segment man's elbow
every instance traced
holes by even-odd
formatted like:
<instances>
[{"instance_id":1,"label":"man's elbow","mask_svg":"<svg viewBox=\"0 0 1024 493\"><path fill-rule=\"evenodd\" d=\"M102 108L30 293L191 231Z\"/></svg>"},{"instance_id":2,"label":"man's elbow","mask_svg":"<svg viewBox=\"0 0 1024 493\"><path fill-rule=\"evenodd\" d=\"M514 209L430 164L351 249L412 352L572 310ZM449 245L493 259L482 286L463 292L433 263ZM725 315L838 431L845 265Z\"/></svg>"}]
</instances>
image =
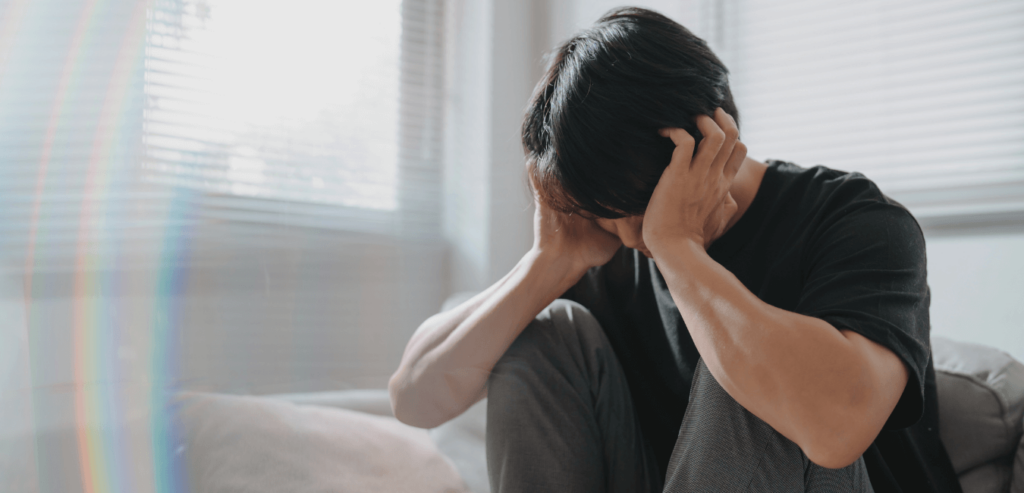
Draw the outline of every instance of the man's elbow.
<instances>
[{"instance_id":1,"label":"man's elbow","mask_svg":"<svg viewBox=\"0 0 1024 493\"><path fill-rule=\"evenodd\" d=\"M417 389L407 382L403 370L399 369L390 379L388 387L392 412L396 419L405 424L416 427L429 429L439 426L453 417L450 412L447 412L435 403L430 402L417 395Z\"/></svg>"},{"instance_id":2,"label":"man's elbow","mask_svg":"<svg viewBox=\"0 0 1024 493\"><path fill-rule=\"evenodd\" d=\"M804 453L810 461L822 467L832 469L838 469L846 467L856 462L873 442L879 430L869 426L857 426L858 420L856 412L848 415L846 419L836 420L822 426L811 438L799 444Z\"/></svg>"},{"instance_id":3,"label":"man's elbow","mask_svg":"<svg viewBox=\"0 0 1024 493\"><path fill-rule=\"evenodd\" d=\"M895 408L907 382L907 373L901 361L890 353L882 353L892 358L885 358L882 364L871 365L867 364L861 365L862 371L854 375L843 388L848 389L846 393L829 395L811 415L818 418L799 445L810 461L825 468L836 469L846 467L857 461L875 440Z\"/></svg>"},{"instance_id":4,"label":"man's elbow","mask_svg":"<svg viewBox=\"0 0 1024 493\"><path fill-rule=\"evenodd\" d=\"M411 389L406 378L406 372L400 367L392 376L389 381L388 387L391 407L394 417L404 424L424 428L428 428L431 426L423 426L422 413L417 413L413 404L414 398L411 394Z\"/></svg>"},{"instance_id":5,"label":"man's elbow","mask_svg":"<svg viewBox=\"0 0 1024 493\"><path fill-rule=\"evenodd\" d=\"M863 454L866 449L847 445L834 444L832 445L822 445L804 448L804 452L810 461L819 466L830 469L840 469L849 466L858 460Z\"/></svg>"},{"instance_id":6,"label":"man's elbow","mask_svg":"<svg viewBox=\"0 0 1024 493\"><path fill-rule=\"evenodd\" d=\"M415 398L412 394L412 390L406 381L404 372L401 368L390 378L388 386L391 407L394 417L399 421L408 425L423 428L429 428L433 427L431 423L424 419L424 413L418 412L415 403Z\"/></svg>"}]
</instances>

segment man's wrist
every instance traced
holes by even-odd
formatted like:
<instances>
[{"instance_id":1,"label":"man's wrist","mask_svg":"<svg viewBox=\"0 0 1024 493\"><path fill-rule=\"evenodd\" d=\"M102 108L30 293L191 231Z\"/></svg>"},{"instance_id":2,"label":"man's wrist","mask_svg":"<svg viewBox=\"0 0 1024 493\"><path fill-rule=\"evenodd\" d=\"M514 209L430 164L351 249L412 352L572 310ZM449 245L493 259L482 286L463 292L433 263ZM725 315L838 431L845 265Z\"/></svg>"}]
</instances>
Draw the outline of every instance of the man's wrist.
<instances>
[{"instance_id":1,"label":"man's wrist","mask_svg":"<svg viewBox=\"0 0 1024 493\"><path fill-rule=\"evenodd\" d=\"M701 253L706 253L703 238L695 236L676 236L678 237L661 238L646 245L656 263L661 264L660 259L665 261L682 257L689 257Z\"/></svg>"},{"instance_id":2,"label":"man's wrist","mask_svg":"<svg viewBox=\"0 0 1024 493\"><path fill-rule=\"evenodd\" d=\"M555 253L548 250L533 248L528 252L524 258L527 268L536 271L549 283L556 285L559 290L559 295L573 286L586 272L590 268L581 265L569 256Z\"/></svg>"}]
</instances>

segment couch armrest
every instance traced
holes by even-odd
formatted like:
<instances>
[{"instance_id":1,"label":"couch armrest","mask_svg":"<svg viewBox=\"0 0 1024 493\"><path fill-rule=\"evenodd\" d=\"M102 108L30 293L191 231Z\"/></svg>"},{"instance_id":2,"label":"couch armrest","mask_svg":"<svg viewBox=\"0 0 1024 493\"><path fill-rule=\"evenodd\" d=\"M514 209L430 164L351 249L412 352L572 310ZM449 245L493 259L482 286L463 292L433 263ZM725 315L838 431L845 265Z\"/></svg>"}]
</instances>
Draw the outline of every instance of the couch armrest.
<instances>
[{"instance_id":1,"label":"couch armrest","mask_svg":"<svg viewBox=\"0 0 1024 493\"><path fill-rule=\"evenodd\" d=\"M1024 366L1006 353L993 348L935 337L931 340L939 401L940 433L956 472L960 477L966 491L971 478L986 477L985 484L995 481L1003 485L997 490L1005 492L1010 481L1011 465L1024 432ZM987 478L994 474L999 477Z\"/></svg>"}]
</instances>

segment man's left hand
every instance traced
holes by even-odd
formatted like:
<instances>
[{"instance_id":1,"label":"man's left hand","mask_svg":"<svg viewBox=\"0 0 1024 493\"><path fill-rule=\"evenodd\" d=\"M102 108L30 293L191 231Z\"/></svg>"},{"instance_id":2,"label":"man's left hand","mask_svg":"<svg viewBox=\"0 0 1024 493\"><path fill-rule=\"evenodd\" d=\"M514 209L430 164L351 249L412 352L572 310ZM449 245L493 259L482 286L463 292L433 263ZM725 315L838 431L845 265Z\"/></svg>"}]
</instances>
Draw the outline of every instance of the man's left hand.
<instances>
[{"instance_id":1,"label":"man's left hand","mask_svg":"<svg viewBox=\"0 0 1024 493\"><path fill-rule=\"evenodd\" d=\"M738 127L732 117L719 107L712 118L705 115L698 116L696 122L703 138L694 156L695 139L681 128L666 128L659 131L662 136L672 139L676 146L669 165L663 173L654 191L645 213L642 233L644 242L657 261L659 253L678 241L692 241L706 248L717 238L724 233L725 227L737 210L737 204L729 192L732 181L746 157L746 146L738 140Z\"/></svg>"}]
</instances>

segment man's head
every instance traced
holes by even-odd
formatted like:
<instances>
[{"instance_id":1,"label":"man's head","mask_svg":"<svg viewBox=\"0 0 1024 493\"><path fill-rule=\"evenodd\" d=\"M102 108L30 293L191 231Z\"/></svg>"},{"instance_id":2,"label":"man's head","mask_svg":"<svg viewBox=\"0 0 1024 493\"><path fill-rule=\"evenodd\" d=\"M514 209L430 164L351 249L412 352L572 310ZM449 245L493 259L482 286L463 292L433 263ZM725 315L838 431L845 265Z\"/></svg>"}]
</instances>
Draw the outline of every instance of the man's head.
<instances>
[{"instance_id":1,"label":"man's head","mask_svg":"<svg viewBox=\"0 0 1024 493\"><path fill-rule=\"evenodd\" d=\"M538 85L523 124L522 137L528 157L528 173L537 192L548 206L566 213L585 213L596 217L613 218L642 215L662 173L670 160L674 146L670 140L658 135L659 128L680 127L700 139L694 120L698 114L712 115L718 106L739 120L728 84L728 71L703 41L679 24L655 12L637 8L619 8L608 13L593 26L567 41L555 53L547 72Z\"/></svg>"}]
</instances>

